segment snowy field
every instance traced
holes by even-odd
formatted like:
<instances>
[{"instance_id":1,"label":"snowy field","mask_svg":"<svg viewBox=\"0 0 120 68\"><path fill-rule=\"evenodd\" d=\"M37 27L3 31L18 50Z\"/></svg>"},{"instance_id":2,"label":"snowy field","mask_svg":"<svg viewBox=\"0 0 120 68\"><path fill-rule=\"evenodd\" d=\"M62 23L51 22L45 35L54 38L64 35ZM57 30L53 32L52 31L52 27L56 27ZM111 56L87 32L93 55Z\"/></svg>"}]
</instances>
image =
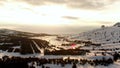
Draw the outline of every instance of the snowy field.
<instances>
[{"instance_id":1,"label":"snowy field","mask_svg":"<svg viewBox=\"0 0 120 68\"><path fill-rule=\"evenodd\" d=\"M120 68L120 62L117 62L108 66L104 66L100 65L96 66L92 66L88 64L83 65L77 64L77 68ZM68 64L64 66L66 67L61 67L61 65L55 65L51 64L47 64L44 66L49 66L51 68L72 68L72 65ZM37 68L41 68L43 67L37 66L35 67Z\"/></svg>"},{"instance_id":2,"label":"snowy field","mask_svg":"<svg viewBox=\"0 0 120 68\"><path fill-rule=\"evenodd\" d=\"M76 48L80 47L80 49L90 50L90 53L88 53L84 55L73 55L75 56L71 55L44 55L44 51L44 49L41 49L38 47L37 43L33 40L33 42L37 48L41 51L42 50L43 52L43 53L39 54L41 53L36 53L24 55L22 55L19 53L14 53L14 51L12 52L2 51L1 49L0 54L0 58L1 58L6 55L9 56L24 57L32 57L45 58L49 59L56 58L62 58L67 59L65 58L70 57L70 59L85 59L92 60L99 59L97 60L102 59L103 59L103 57L106 59L112 58L113 60L113 56L112 56L109 54L108 53L120 52L120 47L118 43L116 44L105 44L97 47L96 45L96 47L90 46L84 46L83 42L82 44L76 44L75 47ZM57 51L57 47L60 47L64 49L69 49L72 47L70 46L62 46L62 44L68 44L72 42L69 42L62 40L64 39L57 40L59 39L55 36L47 36L43 37L33 37L30 39L39 39L45 40L49 42L49 46L55 45L54 46L56 47L54 47ZM76 64L77 66L77 68L119 68L120 66L120 60L116 61L118 62L114 62L114 63L107 66L98 65L96 66L92 66L89 64L82 65L78 64ZM63 67L60 66L62 65L52 64L45 64L44 66L52 68L72 68L72 64L67 64ZM15 49L16 48L20 48L20 46L15 46L17 47L11 47ZM36 68L41 68L43 67L39 66L35 65ZM102 49L107 49L107 51L101 50ZM105 54L105 56L102 55L103 51ZM93 49L94 47L94 51ZM117 48L119 49L116 49Z\"/></svg>"}]
</instances>

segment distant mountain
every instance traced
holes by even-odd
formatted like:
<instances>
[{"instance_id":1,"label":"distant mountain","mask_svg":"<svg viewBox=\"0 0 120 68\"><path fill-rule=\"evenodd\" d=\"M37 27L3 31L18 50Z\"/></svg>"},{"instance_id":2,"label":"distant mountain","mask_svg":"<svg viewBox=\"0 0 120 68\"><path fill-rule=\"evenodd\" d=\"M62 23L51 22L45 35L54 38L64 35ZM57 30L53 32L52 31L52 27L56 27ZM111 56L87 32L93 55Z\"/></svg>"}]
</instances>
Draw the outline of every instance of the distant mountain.
<instances>
[{"instance_id":1,"label":"distant mountain","mask_svg":"<svg viewBox=\"0 0 120 68\"><path fill-rule=\"evenodd\" d=\"M0 36L6 35L19 36L47 36L51 34L39 33L41 34L36 33L26 32L14 30L8 29L0 29Z\"/></svg>"},{"instance_id":2,"label":"distant mountain","mask_svg":"<svg viewBox=\"0 0 120 68\"><path fill-rule=\"evenodd\" d=\"M82 33L69 36L69 39L76 40L90 41L94 42L95 43L108 44L120 43L120 22L119 22L114 25L110 27L106 27L103 25L102 24L101 28L94 30L86 32L84 32Z\"/></svg>"}]
</instances>

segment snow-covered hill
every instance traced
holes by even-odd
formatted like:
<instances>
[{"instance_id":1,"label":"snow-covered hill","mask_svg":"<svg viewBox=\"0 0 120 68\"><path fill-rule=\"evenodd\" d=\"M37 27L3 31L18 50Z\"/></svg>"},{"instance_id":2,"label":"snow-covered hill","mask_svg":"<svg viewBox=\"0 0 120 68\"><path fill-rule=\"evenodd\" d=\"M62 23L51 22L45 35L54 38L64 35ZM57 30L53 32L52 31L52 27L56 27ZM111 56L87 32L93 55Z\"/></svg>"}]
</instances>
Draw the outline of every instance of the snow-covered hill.
<instances>
[{"instance_id":1,"label":"snow-covered hill","mask_svg":"<svg viewBox=\"0 0 120 68\"><path fill-rule=\"evenodd\" d=\"M75 40L80 40L87 41L91 41L95 43L108 44L120 43L120 23L116 23L116 24L110 27L107 27L103 26L100 28L95 30L82 33L70 36L69 38Z\"/></svg>"},{"instance_id":2,"label":"snow-covered hill","mask_svg":"<svg viewBox=\"0 0 120 68\"><path fill-rule=\"evenodd\" d=\"M42 33L37 33L27 32L14 30L8 29L0 29L0 36L6 36L10 35L15 36L50 36L50 34Z\"/></svg>"},{"instance_id":3,"label":"snow-covered hill","mask_svg":"<svg viewBox=\"0 0 120 68\"><path fill-rule=\"evenodd\" d=\"M0 35L32 35L33 33L26 32L14 30L8 29L0 29Z\"/></svg>"},{"instance_id":4,"label":"snow-covered hill","mask_svg":"<svg viewBox=\"0 0 120 68\"><path fill-rule=\"evenodd\" d=\"M15 34L17 33L17 31L6 29L0 29L0 34L4 35Z\"/></svg>"}]
</instances>

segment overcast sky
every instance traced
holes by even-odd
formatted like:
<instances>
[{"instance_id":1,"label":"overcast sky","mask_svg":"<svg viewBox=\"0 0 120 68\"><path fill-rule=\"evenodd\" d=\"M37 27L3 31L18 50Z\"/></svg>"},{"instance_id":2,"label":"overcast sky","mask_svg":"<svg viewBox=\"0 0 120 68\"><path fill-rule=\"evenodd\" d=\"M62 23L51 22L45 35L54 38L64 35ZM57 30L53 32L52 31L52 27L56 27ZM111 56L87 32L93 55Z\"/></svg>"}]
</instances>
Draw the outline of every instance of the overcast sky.
<instances>
[{"instance_id":1,"label":"overcast sky","mask_svg":"<svg viewBox=\"0 0 120 68\"><path fill-rule=\"evenodd\" d=\"M46 33L78 33L90 30L97 28L100 28L101 25L111 26L112 25L115 23L120 21L120 0L0 0L0 28L7 28L11 29L20 30L31 32Z\"/></svg>"}]
</instances>

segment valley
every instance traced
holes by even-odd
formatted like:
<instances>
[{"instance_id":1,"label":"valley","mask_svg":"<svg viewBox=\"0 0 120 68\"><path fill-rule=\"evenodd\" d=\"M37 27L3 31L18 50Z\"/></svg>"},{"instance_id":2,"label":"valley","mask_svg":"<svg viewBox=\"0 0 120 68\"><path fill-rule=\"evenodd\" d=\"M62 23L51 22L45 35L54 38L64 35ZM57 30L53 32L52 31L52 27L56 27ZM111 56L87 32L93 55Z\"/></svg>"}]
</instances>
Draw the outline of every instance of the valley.
<instances>
[{"instance_id":1,"label":"valley","mask_svg":"<svg viewBox=\"0 0 120 68\"><path fill-rule=\"evenodd\" d=\"M83 67L83 68L87 66L87 68L89 67L92 68L99 68L103 67L104 68L108 68L111 66L117 68L120 66L119 63L120 59L120 44L119 35L120 37L119 30L120 27L114 26L110 27L106 27L95 30L92 31L79 34L63 35L58 35L38 34L22 32L11 30L6 30L0 31L1 32L2 32L0 36L0 57L1 59L6 56L7 56L7 59L15 60L9 57L13 57L17 59L21 58L21 60L26 59L30 60L25 62L37 68L43 68L43 66L52 68L56 68L57 65L58 67L59 68L71 68L74 64L79 68ZM39 61L39 62L36 60L37 58ZM34 64L31 63L35 62L34 63ZM61 66L58 65L61 64ZM44 61L41 61L42 60Z\"/></svg>"}]
</instances>

